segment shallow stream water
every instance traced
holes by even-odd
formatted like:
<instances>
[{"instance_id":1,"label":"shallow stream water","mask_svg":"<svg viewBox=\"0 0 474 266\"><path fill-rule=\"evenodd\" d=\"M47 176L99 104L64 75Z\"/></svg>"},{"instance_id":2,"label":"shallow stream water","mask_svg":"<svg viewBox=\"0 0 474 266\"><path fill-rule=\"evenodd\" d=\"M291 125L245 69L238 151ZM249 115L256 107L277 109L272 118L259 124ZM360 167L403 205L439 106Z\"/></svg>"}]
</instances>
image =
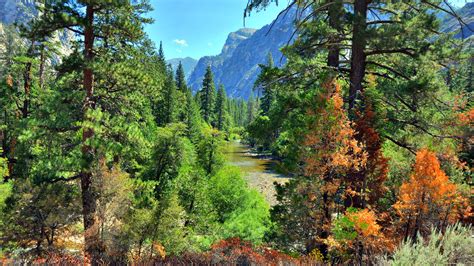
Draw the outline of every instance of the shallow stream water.
<instances>
[{"instance_id":1,"label":"shallow stream water","mask_svg":"<svg viewBox=\"0 0 474 266\"><path fill-rule=\"evenodd\" d=\"M248 146L236 141L232 141L227 144L226 151L227 160L229 164L240 168L243 173L244 178L248 181L249 186L259 191L263 195L270 205L276 204L275 191L274 182L281 183L279 184L288 182L289 178L276 172L274 168L276 162L268 157L260 156L251 152Z\"/></svg>"}]
</instances>

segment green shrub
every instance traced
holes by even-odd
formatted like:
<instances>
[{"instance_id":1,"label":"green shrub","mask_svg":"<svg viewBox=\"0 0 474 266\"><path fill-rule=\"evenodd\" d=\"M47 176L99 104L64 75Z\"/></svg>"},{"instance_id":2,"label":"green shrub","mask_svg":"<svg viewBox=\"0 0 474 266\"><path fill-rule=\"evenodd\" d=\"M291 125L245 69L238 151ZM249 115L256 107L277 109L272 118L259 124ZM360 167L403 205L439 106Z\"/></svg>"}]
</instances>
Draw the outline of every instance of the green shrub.
<instances>
[{"instance_id":1,"label":"green shrub","mask_svg":"<svg viewBox=\"0 0 474 266\"><path fill-rule=\"evenodd\" d=\"M386 259L379 260L379 264L386 265L468 265L474 262L474 240L471 226L465 227L459 224L447 227L445 234L433 229L428 239L423 239L420 235L416 242L410 241L404 242L395 252L390 260Z\"/></svg>"},{"instance_id":2,"label":"green shrub","mask_svg":"<svg viewBox=\"0 0 474 266\"><path fill-rule=\"evenodd\" d=\"M219 222L223 223L222 230L223 238L236 237L256 243L260 243L263 238L265 233L269 230L270 223L269 206L261 195L256 191L248 188L246 181L242 177L240 172L237 168L228 166L223 168L212 177L210 181L210 195L211 201L217 211Z\"/></svg>"}]
</instances>

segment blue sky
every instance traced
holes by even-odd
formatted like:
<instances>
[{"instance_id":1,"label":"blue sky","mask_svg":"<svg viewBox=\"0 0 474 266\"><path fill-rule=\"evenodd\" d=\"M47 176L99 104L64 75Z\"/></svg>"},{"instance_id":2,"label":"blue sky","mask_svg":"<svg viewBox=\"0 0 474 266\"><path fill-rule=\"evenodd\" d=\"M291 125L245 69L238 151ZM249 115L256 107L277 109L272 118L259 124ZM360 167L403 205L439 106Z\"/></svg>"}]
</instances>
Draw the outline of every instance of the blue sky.
<instances>
[{"instance_id":1,"label":"blue sky","mask_svg":"<svg viewBox=\"0 0 474 266\"><path fill-rule=\"evenodd\" d=\"M146 30L150 37L158 45L162 40L166 58L191 57L198 59L203 56L219 54L228 34L243 27L243 11L248 0L151 0L154 11L147 15L155 20L154 24L146 25ZM255 28L260 28L265 25L270 23L286 5L287 0L280 0L278 7L273 4L266 10L258 12L254 12L246 20L246 27ZM452 5L461 6L468 2L473 2L474 0L451 0Z\"/></svg>"},{"instance_id":2,"label":"blue sky","mask_svg":"<svg viewBox=\"0 0 474 266\"><path fill-rule=\"evenodd\" d=\"M154 11L147 15L155 20L154 24L146 26L146 31L154 42L158 45L161 39L163 43L165 55L167 59L189 56L198 59L205 55L214 55L219 54L226 39L228 34L243 27L243 12L246 6L247 0L151 0ZM265 25L270 23L286 5L286 1L282 0L278 7L272 5L266 10L251 14L246 20L245 26L252 28L260 28Z\"/></svg>"}]
</instances>

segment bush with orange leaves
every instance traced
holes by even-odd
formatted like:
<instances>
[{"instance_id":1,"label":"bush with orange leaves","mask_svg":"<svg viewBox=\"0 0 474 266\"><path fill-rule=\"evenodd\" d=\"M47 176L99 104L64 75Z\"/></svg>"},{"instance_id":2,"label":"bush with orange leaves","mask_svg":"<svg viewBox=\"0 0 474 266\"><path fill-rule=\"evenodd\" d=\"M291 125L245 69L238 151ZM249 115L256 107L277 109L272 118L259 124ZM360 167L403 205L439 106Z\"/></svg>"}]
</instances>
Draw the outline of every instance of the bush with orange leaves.
<instances>
[{"instance_id":1,"label":"bush with orange leaves","mask_svg":"<svg viewBox=\"0 0 474 266\"><path fill-rule=\"evenodd\" d=\"M385 237L381 231L381 227L378 223L376 213L368 209L364 209L348 208L343 216L342 215L335 220L332 226L332 235L327 241L328 245L330 248L331 257L342 263L352 263L356 261L369 263L368 262L373 255L392 249L392 246L389 240Z\"/></svg>"},{"instance_id":2,"label":"bush with orange leaves","mask_svg":"<svg viewBox=\"0 0 474 266\"><path fill-rule=\"evenodd\" d=\"M210 251L202 253L185 253L178 256L156 257L150 261L146 261L138 262L137 263L142 264L146 262L146 264L163 265L303 265L313 264L310 259L305 257L298 259L265 246L253 246L250 242L241 240L238 238L229 238L213 244Z\"/></svg>"},{"instance_id":3,"label":"bush with orange leaves","mask_svg":"<svg viewBox=\"0 0 474 266\"><path fill-rule=\"evenodd\" d=\"M442 169L435 153L426 149L422 149L416 153L416 159L410 179L402 184L397 201L394 207L400 216L401 230L405 239L411 237L415 239L418 233L425 234L434 226L442 230L449 224L453 223L464 216L469 215L470 209L466 199L459 192L456 184L452 183Z\"/></svg>"},{"instance_id":4,"label":"bush with orange leaves","mask_svg":"<svg viewBox=\"0 0 474 266\"><path fill-rule=\"evenodd\" d=\"M254 246L249 242L240 240L239 238L232 238L220 241L212 246L210 253L212 260L212 264L229 264L248 265L252 264L263 265L279 265L283 263L296 263L297 260L287 255L266 247L258 247Z\"/></svg>"}]
</instances>

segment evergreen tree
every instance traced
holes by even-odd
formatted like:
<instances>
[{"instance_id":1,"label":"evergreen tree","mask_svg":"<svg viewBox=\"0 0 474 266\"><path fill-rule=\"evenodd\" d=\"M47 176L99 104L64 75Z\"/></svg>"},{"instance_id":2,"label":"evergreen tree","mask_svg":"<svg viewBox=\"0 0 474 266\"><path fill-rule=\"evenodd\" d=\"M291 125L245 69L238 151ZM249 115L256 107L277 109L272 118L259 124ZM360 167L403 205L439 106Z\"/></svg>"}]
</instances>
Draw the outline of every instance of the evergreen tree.
<instances>
[{"instance_id":1,"label":"evergreen tree","mask_svg":"<svg viewBox=\"0 0 474 266\"><path fill-rule=\"evenodd\" d=\"M128 1L53 1L42 7L45 16L31 24L32 39L41 39L61 29L72 29L84 38L79 47L82 51L76 50L65 60L61 70L65 72L60 83L66 89L75 90L70 96L83 95L82 104L77 98L61 99L49 98L62 103L70 103L44 108L69 109L65 112L61 112L63 121L53 120L42 129L52 129L51 133L58 137L58 132L66 132L75 136L81 133L82 137L79 143L72 144L78 150L55 150L56 154L51 151L47 156L58 156L57 167L51 171L47 171L51 165L46 162L42 165L34 168L43 170L47 178L65 180L77 178L81 179L82 208L85 236L85 250L95 264L105 249L99 235L100 228L97 211L97 196L100 192L94 185L100 177L96 172L95 168L102 154L114 145L115 135L121 135L122 141L127 133L114 131L120 127L110 127L98 128L117 118L113 115L120 113L141 113L123 109L126 105L121 105L116 99L126 100L123 94L131 93L130 87L139 93L143 85L147 86L146 82L136 82L139 76L147 72L137 68L139 62L146 63L147 55L134 62L146 49L141 53L133 52L134 44L137 52L141 47L144 36L142 24L150 21L140 16L151 8L146 2L132 3ZM68 161L78 161L81 165L69 165L66 173L59 171L65 167L59 163ZM82 80L82 93L78 93L77 80ZM71 140L63 137L57 140L57 147L64 146L59 142ZM135 125L140 122L121 120L126 125ZM108 129L107 135L112 138L103 139L104 128ZM79 129L69 127L73 125L80 125ZM58 126L66 128L59 130L53 130ZM42 114L47 114L52 111L46 109ZM136 108L141 105L135 104L129 108ZM81 154L80 158L70 157ZM56 97L66 97L62 94ZM59 159L63 156L70 158ZM122 56L126 53L131 56Z\"/></svg>"},{"instance_id":2,"label":"evergreen tree","mask_svg":"<svg viewBox=\"0 0 474 266\"><path fill-rule=\"evenodd\" d=\"M274 91L272 90L272 86L267 86L263 87L263 95L261 101L260 110L261 108L262 115L268 115L271 106L275 99L274 95ZM271 53L268 53L267 65L266 68L270 69L274 67L274 63L273 58Z\"/></svg>"},{"instance_id":3,"label":"evergreen tree","mask_svg":"<svg viewBox=\"0 0 474 266\"><path fill-rule=\"evenodd\" d=\"M177 97L176 84L174 78L173 71L171 65L168 65L167 70L167 74L165 84L164 96L162 104L162 114L160 114L161 120L158 125L164 125L170 123L176 122L177 108Z\"/></svg>"},{"instance_id":4,"label":"evergreen tree","mask_svg":"<svg viewBox=\"0 0 474 266\"><path fill-rule=\"evenodd\" d=\"M188 138L192 140L195 144L197 142L197 138L199 137L200 126L201 122L201 117L199 107L194 98L191 91L187 89L186 94L186 103L185 114L186 116L185 121L187 128L187 134Z\"/></svg>"},{"instance_id":5,"label":"evergreen tree","mask_svg":"<svg viewBox=\"0 0 474 266\"><path fill-rule=\"evenodd\" d=\"M246 124L252 123L256 116L256 111L258 107L257 104L256 100L255 100L252 91L251 93L248 100L247 109L247 115Z\"/></svg>"},{"instance_id":6,"label":"evergreen tree","mask_svg":"<svg viewBox=\"0 0 474 266\"><path fill-rule=\"evenodd\" d=\"M158 60L163 61L161 62L165 62L165 58L164 51L162 43L162 41L160 41L158 53Z\"/></svg>"},{"instance_id":7,"label":"evergreen tree","mask_svg":"<svg viewBox=\"0 0 474 266\"><path fill-rule=\"evenodd\" d=\"M183 65L182 67L182 62L180 61L176 71L176 86L180 91L185 92L187 89L186 80Z\"/></svg>"},{"instance_id":8,"label":"evergreen tree","mask_svg":"<svg viewBox=\"0 0 474 266\"><path fill-rule=\"evenodd\" d=\"M215 119L216 117L215 126L216 126L218 130L223 130L227 125L226 116L227 118L227 110L226 105L227 107L227 102L225 90L224 86L221 84L219 87L217 94L215 109Z\"/></svg>"},{"instance_id":9,"label":"evergreen tree","mask_svg":"<svg viewBox=\"0 0 474 266\"><path fill-rule=\"evenodd\" d=\"M212 117L214 109L215 101L215 85L213 79L213 74L210 66L208 66L203 80L202 88L200 92L201 111L204 121L210 124L213 122L213 117Z\"/></svg>"}]
</instances>

